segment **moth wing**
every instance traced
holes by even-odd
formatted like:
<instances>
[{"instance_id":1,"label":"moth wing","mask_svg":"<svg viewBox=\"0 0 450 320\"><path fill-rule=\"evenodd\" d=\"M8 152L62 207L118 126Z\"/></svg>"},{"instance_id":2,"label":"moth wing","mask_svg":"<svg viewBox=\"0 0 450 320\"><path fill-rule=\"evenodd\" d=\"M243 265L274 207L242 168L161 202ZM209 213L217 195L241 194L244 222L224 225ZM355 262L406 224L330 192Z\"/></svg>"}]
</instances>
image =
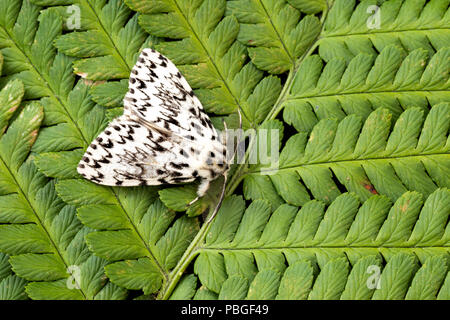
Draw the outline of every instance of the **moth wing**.
<instances>
[{"instance_id":1,"label":"moth wing","mask_svg":"<svg viewBox=\"0 0 450 320\"><path fill-rule=\"evenodd\" d=\"M129 115L134 114L148 122L177 134L183 137L190 137L192 136L207 139L215 140L219 138L208 116L204 111L201 103L186 80L174 64L167 58L158 52L152 49L144 49L141 53L136 63L131 72L129 82L129 90L125 96L124 101L124 113Z\"/></svg>"},{"instance_id":2,"label":"moth wing","mask_svg":"<svg viewBox=\"0 0 450 320\"><path fill-rule=\"evenodd\" d=\"M185 139L181 139L177 136L165 131L146 126L125 115L113 120L110 124L91 144L86 151L78 166L77 171L85 178L99 184L113 186L159 185L169 183L191 182L195 180L195 169L191 168L188 160L194 156L189 153L188 143Z\"/></svg>"}]
</instances>

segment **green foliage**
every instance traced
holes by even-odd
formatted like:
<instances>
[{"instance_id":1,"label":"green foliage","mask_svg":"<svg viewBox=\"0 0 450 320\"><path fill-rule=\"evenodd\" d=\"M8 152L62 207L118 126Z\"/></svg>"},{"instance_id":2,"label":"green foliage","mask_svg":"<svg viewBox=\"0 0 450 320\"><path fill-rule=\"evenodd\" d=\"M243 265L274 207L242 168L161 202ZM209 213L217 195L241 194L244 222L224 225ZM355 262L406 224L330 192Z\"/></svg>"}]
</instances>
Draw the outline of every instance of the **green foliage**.
<instances>
[{"instance_id":1,"label":"green foliage","mask_svg":"<svg viewBox=\"0 0 450 320\"><path fill-rule=\"evenodd\" d=\"M370 19L376 14L373 7L378 5L380 1L372 0L357 1L353 0L336 0L330 10L323 26L322 39L319 40L319 54L326 62L334 58L341 58L347 61L361 53L374 54L389 46L394 45L404 49L409 53L420 48L426 50L430 56L438 50L448 46L450 39L448 28L450 21L448 10L449 0L435 0L427 1L423 0L413 1L391 0L383 1L378 10L380 21L378 27Z\"/></svg>"},{"instance_id":2,"label":"green foliage","mask_svg":"<svg viewBox=\"0 0 450 320\"><path fill-rule=\"evenodd\" d=\"M34 102L23 109L15 120L9 126L0 139L0 173L1 177L0 218L0 250L10 256L9 261L15 274L31 282L26 287L27 294L33 299L91 299L97 296L106 299L122 298L124 290L106 282L102 277L105 261L94 256L88 251L83 238L89 231L79 223L75 216L75 207L65 205L56 195L53 181L49 181L43 174L38 172L30 160L25 160L35 139L44 114L42 106ZM67 270L69 266L75 266L81 269L82 280L75 289L66 286L69 276ZM3 122L7 122L12 113L3 112L17 109L20 97L12 97L8 103L2 105ZM14 290L4 294L6 298L23 285L23 281L14 276L4 279L3 285L7 287L8 281ZM23 86L18 80L14 80L0 94L12 92L10 86L17 86L15 92L23 93ZM24 293L15 292L19 297Z\"/></svg>"},{"instance_id":3,"label":"green foliage","mask_svg":"<svg viewBox=\"0 0 450 320\"><path fill-rule=\"evenodd\" d=\"M69 56L81 58L74 61L74 72L83 78L91 80L107 80L128 78L130 72L141 49L153 45L155 38L147 35L138 24L137 15L132 13L121 0L116 0L107 2L101 1L74 0L70 2L72 6L78 6L81 32L69 32L55 39L55 45L60 51ZM103 84L99 84L92 88L92 100L108 107L122 107L122 100L127 90L128 85L127 81L112 81ZM38 0L39 5L54 5L54 1L46 1ZM66 21L70 21L70 16L68 16ZM65 4L70 4L64 0Z\"/></svg>"},{"instance_id":4,"label":"green foliage","mask_svg":"<svg viewBox=\"0 0 450 320\"><path fill-rule=\"evenodd\" d=\"M432 106L442 101L449 102L449 73L448 64L450 52L448 47L440 50L428 60L426 50L422 49L413 50L407 56L403 49L395 46L387 46L377 57L362 52L347 63L341 57L330 59L324 67L322 59L316 55L312 55L304 60L294 78L291 89L284 102L284 120L295 127L299 131L310 131L319 120L331 118L341 119L350 114L357 114L366 119L374 109L382 107L389 109L395 119L406 109L412 107L419 107L427 111L429 102ZM434 93L426 95L427 91Z\"/></svg>"},{"instance_id":5,"label":"green foliage","mask_svg":"<svg viewBox=\"0 0 450 320\"><path fill-rule=\"evenodd\" d=\"M435 299L437 295L448 296L445 288L440 289L448 271L447 259L448 251L445 247L449 240L445 225L450 213L450 189L436 189L424 203L423 198L418 192L407 192L394 203L384 196L374 195L361 205L355 194L346 193L339 196L327 208L324 202L315 200L309 201L300 208L284 204L272 212L270 204L264 200L255 200L244 210L244 200L239 197L229 198L222 208L223 212L214 221L194 265L194 271L203 286L216 294L215 298L222 299L419 299ZM380 290L375 290L377 282L372 283L376 271L379 276ZM191 288L196 288L196 282L190 281Z\"/></svg>"},{"instance_id":6,"label":"green foliage","mask_svg":"<svg viewBox=\"0 0 450 320\"><path fill-rule=\"evenodd\" d=\"M24 300L28 298L25 292L25 286L28 282L26 280L17 276L13 274L10 264L8 262L8 256L0 252L0 300Z\"/></svg>"},{"instance_id":7,"label":"green foliage","mask_svg":"<svg viewBox=\"0 0 450 320\"><path fill-rule=\"evenodd\" d=\"M317 199L329 203L341 194L340 185L344 186L346 191L355 192L362 201L377 193L387 195L393 202L409 190L418 191L426 197L439 187L450 187L449 172L449 156L448 134L450 123L450 104L442 103L433 107L425 118L420 108L410 108L403 112L395 123L391 125L392 116L387 109L379 108L372 112L364 122L357 115L350 115L339 121L332 119L323 119L316 124L309 135L301 132L290 137L280 154L279 166L272 170L257 166L253 166L244 182L244 194L251 199L267 199L276 207L281 203L277 194L289 204L302 205L310 199L309 192Z\"/></svg>"},{"instance_id":8,"label":"green foliage","mask_svg":"<svg viewBox=\"0 0 450 320\"><path fill-rule=\"evenodd\" d=\"M450 0L319 0L4 0L0 2L0 214L0 299L151 299L450 299L449 247L450 243L449 70L450 48ZM104 187L80 178L75 169L86 148L110 120L122 113L122 99L127 90L129 74L142 47L152 47L169 57L188 80L218 129L238 127L238 108L243 115L243 128L259 133L266 129L277 129L280 154L277 164L252 163L253 155L262 145L275 147L269 137L249 140L243 162L230 168L225 200L213 222L204 221L205 214L215 206L224 179L216 179L205 197L189 206L196 193L197 184L167 187Z\"/></svg>"},{"instance_id":9,"label":"green foliage","mask_svg":"<svg viewBox=\"0 0 450 320\"><path fill-rule=\"evenodd\" d=\"M282 73L295 66L297 59L308 50L320 33L320 23L318 18L314 16L306 16L300 22L301 13L284 1L275 0L259 1L252 1L238 0L228 2L227 7L232 15L235 15L240 23L240 29L238 37L239 41L247 45L251 46L248 50L253 63L259 68L277 74Z\"/></svg>"}]
</instances>

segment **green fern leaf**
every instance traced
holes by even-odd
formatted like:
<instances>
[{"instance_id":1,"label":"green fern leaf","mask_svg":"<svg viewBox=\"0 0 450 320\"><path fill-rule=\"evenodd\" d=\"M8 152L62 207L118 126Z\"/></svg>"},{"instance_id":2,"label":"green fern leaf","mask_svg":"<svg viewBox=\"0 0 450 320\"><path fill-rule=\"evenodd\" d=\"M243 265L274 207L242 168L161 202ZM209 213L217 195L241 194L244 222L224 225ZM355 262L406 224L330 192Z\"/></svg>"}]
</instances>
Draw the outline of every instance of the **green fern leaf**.
<instances>
[{"instance_id":1,"label":"green fern leaf","mask_svg":"<svg viewBox=\"0 0 450 320\"><path fill-rule=\"evenodd\" d=\"M90 1L81 0L72 2L80 7L80 27L87 31L77 32L72 32L59 37L55 42L56 47L62 52L68 55L83 58L74 62L74 69L75 73L85 78L93 80L102 80L128 78L129 74L134 63L136 54L146 38L145 34L137 23L137 17L129 18L131 11L120 1L114 0L107 3L103 1L95 1L91 4ZM53 5L52 1L39 1L39 5Z\"/></svg>"},{"instance_id":2,"label":"green fern leaf","mask_svg":"<svg viewBox=\"0 0 450 320\"><path fill-rule=\"evenodd\" d=\"M54 187L54 182L48 180L38 172L32 162L26 159L35 140L44 115L42 106L34 102L25 107L0 138L0 164L1 188L0 205L2 209L0 213L0 251L10 255L9 261L15 274L30 281L26 288L27 294L33 299L93 299L105 286L101 277L105 261L90 255L86 248L82 249L87 229L82 227L75 216L75 207L66 206L57 196ZM81 281L77 290L66 285L69 277L67 270L70 265L81 268L81 279L86 276L90 281ZM9 103L2 105L2 123L6 123L20 101L21 96L10 96ZM4 102L3 93L23 92L23 87L18 80L13 80L0 95ZM9 281L12 286L11 295L24 281L14 277L5 281L5 287ZM114 293L121 292L118 296L123 297L124 293L123 289L116 287L104 298L112 298ZM58 285L58 292L47 289ZM12 90L10 86L17 86L16 90ZM20 291L13 294L19 295Z\"/></svg>"},{"instance_id":3,"label":"green fern leaf","mask_svg":"<svg viewBox=\"0 0 450 320\"><path fill-rule=\"evenodd\" d=\"M440 49L447 47L450 40L449 35L449 29L448 0L418 1L403 1L391 0L385 1L379 6L377 0L365 0L360 2L343 0L335 0L330 9L323 27L322 37L319 41L319 54L326 61L336 58L341 58L349 61L360 53L373 54L380 52L388 46L395 45L404 49L409 53L420 48L426 50L430 56ZM379 19L379 24L374 20Z\"/></svg>"},{"instance_id":4,"label":"green fern leaf","mask_svg":"<svg viewBox=\"0 0 450 320\"><path fill-rule=\"evenodd\" d=\"M449 107L448 103L441 103L432 108L424 121L422 111L418 108L411 108L401 114L390 133L391 115L386 109L380 108L371 113L363 125L356 115L347 116L340 122L330 119L321 120L313 129L307 141L305 133L298 133L290 138L281 152L279 168L264 171L263 167L253 166L244 185L251 189L245 193L248 198L254 199L280 196L287 202L299 206L309 200L308 189L315 198L329 203L341 194L339 185L345 186L346 190L354 192L364 201L374 193L385 194L393 201L409 190L415 190L427 197L439 187L450 187L449 174L447 169L448 153ZM299 195L295 199L289 194L294 185ZM254 193L264 188L269 194ZM261 172L272 175L259 176ZM335 182L334 177L340 182ZM426 145L427 149L422 148Z\"/></svg>"},{"instance_id":5,"label":"green fern leaf","mask_svg":"<svg viewBox=\"0 0 450 320\"><path fill-rule=\"evenodd\" d=\"M292 124L298 131L310 131L315 124L322 119L331 118L341 119L349 114L357 114L365 118L375 109L381 107L388 108L396 119L403 110L412 106L420 107L427 111L429 101L431 105L449 101L448 90L448 82L449 74L448 70L449 48L443 48L433 55L427 64L427 52L421 48L411 52L405 58L403 50L393 46L387 46L374 61L372 56L364 54L359 54L349 62L347 67L341 58L331 59L324 67L322 60L317 56L311 56L304 60L294 78L290 93L284 101L284 119L288 124Z\"/></svg>"},{"instance_id":6,"label":"green fern leaf","mask_svg":"<svg viewBox=\"0 0 450 320\"><path fill-rule=\"evenodd\" d=\"M314 14L318 13L327 9L328 5L326 0L288 0L289 3L294 7L308 14Z\"/></svg>"},{"instance_id":7,"label":"green fern leaf","mask_svg":"<svg viewBox=\"0 0 450 320\"><path fill-rule=\"evenodd\" d=\"M103 1L69 0L60 4L67 5L64 10L59 10L59 14L64 17L65 22L71 21L70 8L75 6L79 12L79 26L70 26L69 31L76 27L75 32L67 33L55 39L55 45L59 51L69 56L80 58L74 62L74 71L83 78L94 80L110 80L127 78L136 59L140 48L151 46L156 39L147 36L137 23L137 16L132 17L131 12L121 0L107 2ZM98 83L91 89L92 99L99 104L110 107L117 107L122 106L122 100L127 90L127 81L109 81L105 83ZM34 3L44 6L53 6L59 4L53 1L39 0L33 0Z\"/></svg>"},{"instance_id":8,"label":"green fern leaf","mask_svg":"<svg viewBox=\"0 0 450 320\"><path fill-rule=\"evenodd\" d=\"M133 188L105 188L92 183L79 180L65 180L58 183L57 187L58 193L67 203L78 206L78 216L83 223L92 228L107 230L90 233L87 237L88 246L96 255L111 261L125 260L111 264L106 269L107 275L114 283L129 289L143 289L145 294L153 293L158 290L165 279L169 270L173 268L193 238L198 228L194 220L183 218L175 220L175 214L158 201L153 203L155 195L153 189Z\"/></svg>"},{"instance_id":9,"label":"green fern leaf","mask_svg":"<svg viewBox=\"0 0 450 320\"><path fill-rule=\"evenodd\" d=\"M300 20L302 14L284 1L269 0L267 1L248 1L236 0L238 1L227 1L227 8L230 14L235 15L240 23L240 28L238 40L244 44L250 46L249 53L253 63L259 68L277 74L282 73L294 67L299 57L306 52L316 39L320 31L320 21L314 16L307 16Z\"/></svg>"},{"instance_id":10,"label":"green fern leaf","mask_svg":"<svg viewBox=\"0 0 450 320\"><path fill-rule=\"evenodd\" d=\"M25 292L25 286L28 282L26 280L17 276L12 272L11 267L8 261L8 256L0 252L0 300L24 300L28 298Z\"/></svg>"},{"instance_id":11,"label":"green fern leaf","mask_svg":"<svg viewBox=\"0 0 450 320\"><path fill-rule=\"evenodd\" d=\"M262 200L256 200L244 211L242 198L234 197L226 199L223 209L228 215L218 215L205 238L205 242L199 246L195 253L199 255L195 261L194 271L202 285L224 299L348 299L434 299L445 289L444 279L448 269L445 257L449 249L444 245L448 240L444 232L449 214L449 189L438 189L422 204L420 193L407 192L392 205L386 197L374 196L361 205L355 195L346 193L339 196L324 212L324 205L315 200L306 204L299 210L295 207L283 205L271 213L270 205ZM439 230L432 239L417 239L414 235L425 227L421 223L411 224L411 215L425 220L432 214L440 217L440 223L433 226ZM196 281L190 281L191 290L197 286ZM384 265L381 256L388 262ZM425 290L427 283L432 284ZM428 228L434 223L428 223Z\"/></svg>"}]
</instances>

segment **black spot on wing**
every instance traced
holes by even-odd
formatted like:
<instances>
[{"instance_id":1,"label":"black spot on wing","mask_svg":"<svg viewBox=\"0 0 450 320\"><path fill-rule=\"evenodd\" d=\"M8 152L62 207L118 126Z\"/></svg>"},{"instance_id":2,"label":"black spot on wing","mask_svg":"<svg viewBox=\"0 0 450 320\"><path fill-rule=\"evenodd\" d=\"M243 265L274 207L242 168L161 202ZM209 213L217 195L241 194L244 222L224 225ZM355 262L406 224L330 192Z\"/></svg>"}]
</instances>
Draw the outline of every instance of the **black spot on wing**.
<instances>
[{"instance_id":1,"label":"black spot on wing","mask_svg":"<svg viewBox=\"0 0 450 320\"><path fill-rule=\"evenodd\" d=\"M137 88L140 89L146 89L147 87L144 81L143 81L139 79L137 79L139 83L138 84Z\"/></svg>"},{"instance_id":2,"label":"black spot on wing","mask_svg":"<svg viewBox=\"0 0 450 320\"><path fill-rule=\"evenodd\" d=\"M196 108L192 107L190 109L189 107L189 112L195 116L195 117L199 116L197 114L197 112Z\"/></svg>"},{"instance_id":3,"label":"black spot on wing","mask_svg":"<svg viewBox=\"0 0 450 320\"><path fill-rule=\"evenodd\" d=\"M109 160L105 158L100 158L102 159L98 160L98 162L107 164L110 163L110 160Z\"/></svg>"},{"instance_id":4,"label":"black spot on wing","mask_svg":"<svg viewBox=\"0 0 450 320\"><path fill-rule=\"evenodd\" d=\"M94 169L98 169L102 167L101 166L98 162L94 162L94 164L89 166Z\"/></svg>"},{"instance_id":5,"label":"black spot on wing","mask_svg":"<svg viewBox=\"0 0 450 320\"><path fill-rule=\"evenodd\" d=\"M167 180L166 182L165 178L159 178L157 179L159 183L160 182L162 184L167 184Z\"/></svg>"},{"instance_id":6,"label":"black spot on wing","mask_svg":"<svg viewBox=\"0 0 450 320\"><path fill-rule=\"evenodd\" d=\"M114 145L112 141L110 140L109 139L107 143L100 143L101 146L107 149L112 148Z\"/></svg>"},{"instance_id":7,"label":"black spot on wing","mask_svg":"<svg viewBox=\"0 0 450 320\"><path fill-rule=\"evenodd\" d=\"M180 123L174 118L169 117L166 121L167 122L179 127L180 125Z\"/></svg>"},{"instance_id":8,"label":"black spot on wing","mask_svg":"<svg viewBox=\"0 0 450 320\"><path fill-rule=\"evenodd\" d=\"M185 163L178 163L170 162L170 165L174 168L180 170L184 168L190 167L189 166L189 164Z\"/></svg>"}]
</instances>

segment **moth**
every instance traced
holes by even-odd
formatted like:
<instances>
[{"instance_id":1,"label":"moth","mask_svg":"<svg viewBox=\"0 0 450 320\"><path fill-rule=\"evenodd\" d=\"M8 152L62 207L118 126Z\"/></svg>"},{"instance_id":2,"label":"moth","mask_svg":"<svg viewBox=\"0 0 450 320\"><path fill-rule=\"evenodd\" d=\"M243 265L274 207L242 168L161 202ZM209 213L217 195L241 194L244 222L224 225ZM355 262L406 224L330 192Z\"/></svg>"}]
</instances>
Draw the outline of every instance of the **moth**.
<instances>
[{"instance_id":1,"label":"moth","mask_svg":"<svg viewBox=\"0 0 450 320\"><path fill-rule=\"evenodd\" d=\"M218 133L193 90L177 68L170 60L155 50L147 48L143 50L131 72L129 80L129 88L124 98L124 113L110 123L107 127L88 147L77 168L78 173L87 179L99 184L111 186L134 186L188 183L196 180L200 181L196 200L207 192L211 181L223 175L225 179L229 166L227 159L226 135ZM225 193L223 188L218 207Z\"/></svg>"}]
</instances>

